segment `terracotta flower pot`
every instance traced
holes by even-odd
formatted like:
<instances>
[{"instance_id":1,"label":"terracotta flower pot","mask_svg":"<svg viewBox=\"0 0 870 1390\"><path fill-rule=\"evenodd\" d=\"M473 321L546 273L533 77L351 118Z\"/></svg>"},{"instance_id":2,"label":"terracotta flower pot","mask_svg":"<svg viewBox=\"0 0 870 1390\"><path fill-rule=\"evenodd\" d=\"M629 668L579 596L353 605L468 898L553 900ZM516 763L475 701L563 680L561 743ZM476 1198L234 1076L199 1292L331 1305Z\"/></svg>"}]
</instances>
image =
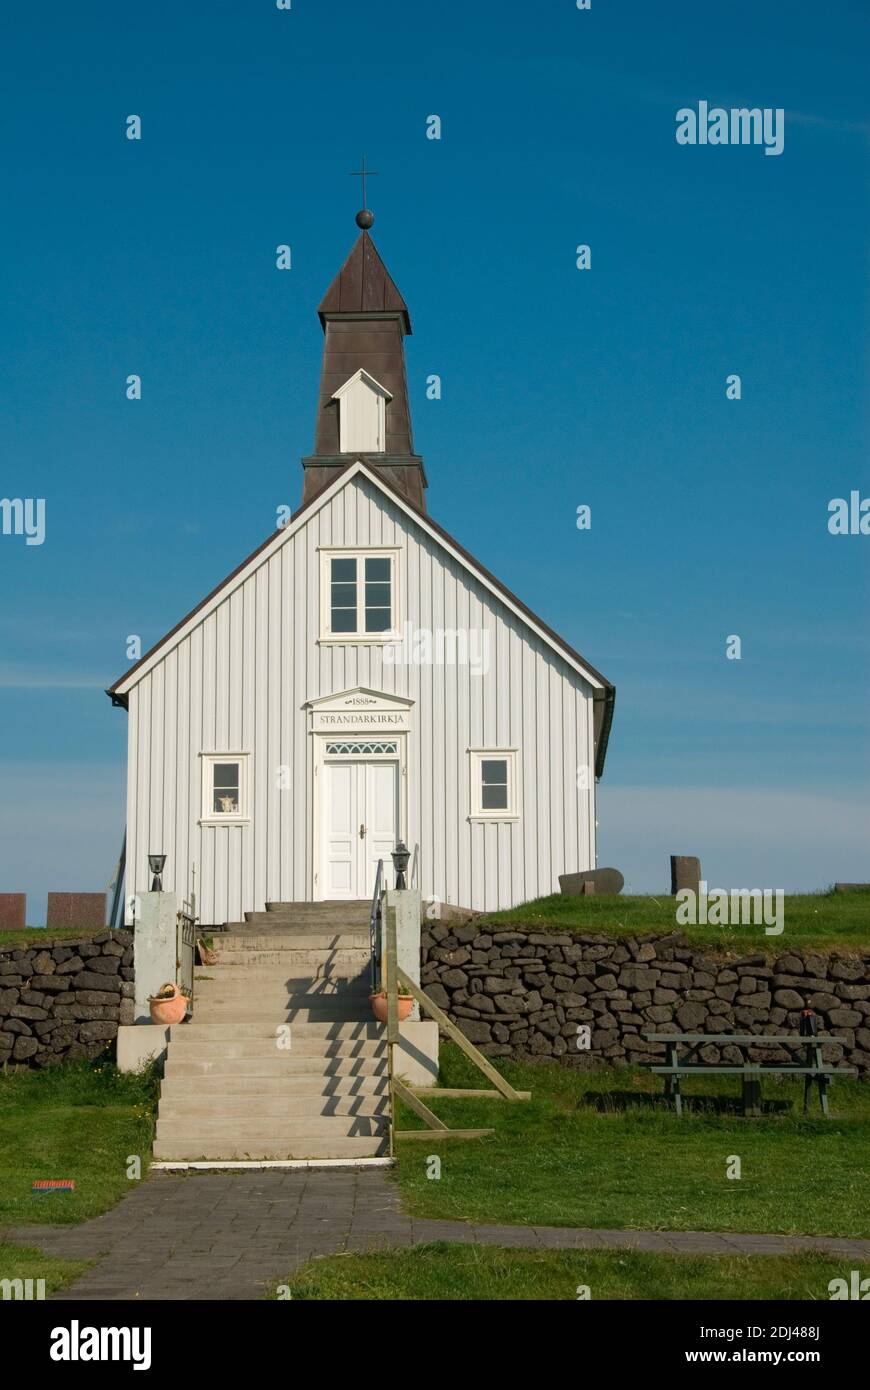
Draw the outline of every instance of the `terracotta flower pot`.
<instances>
[{"instance_id":1,"label":"terracotta flower pot","mask_svg":"<svg viewBox=\"0 0 870 1390\"><path fill-rule=\"evenodd\" d=\"M381 991L370 995L370 999L375 1017L381 1023L386 1023L388 1019L388 1000L385 992ZM398 1017L400 1022L406 1020L409 1016L413 1007L414 999L409 995L398 995Z\"/></svg>"},{"instance_id":2,"label":"terracotta flower pot","mask_svg":"<svg viewBox=\"0 0 870 1390\"><path fill-rule=\"evenodd\" d=\"M167 1025L174 1025L182 1022L187 1011L188 1003L187 998L176 988L175 995L162 998L152 996L149 1000L149 1005L152 1022L156 1024Z\"/></svg>"}]
</instances>

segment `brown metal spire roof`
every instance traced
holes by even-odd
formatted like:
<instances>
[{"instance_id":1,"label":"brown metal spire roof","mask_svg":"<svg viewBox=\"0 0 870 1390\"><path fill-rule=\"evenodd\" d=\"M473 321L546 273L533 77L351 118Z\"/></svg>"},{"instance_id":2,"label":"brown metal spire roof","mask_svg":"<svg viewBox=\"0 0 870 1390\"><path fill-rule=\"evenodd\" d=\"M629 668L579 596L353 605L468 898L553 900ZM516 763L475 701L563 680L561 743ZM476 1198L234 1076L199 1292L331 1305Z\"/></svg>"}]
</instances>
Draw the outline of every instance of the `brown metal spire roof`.
<instances>
[{"instance_id":1,"label":"brown metal spire roof","mask_svg":"<svg viewBox=\"0 0 870 1390\"><path fill-rule=\"evenodd\" d=\"M398 313L402 316L405 334L412 333L409 313L403 298L389 274L368 232L363 230L358 238L347 259L317 309L323 323L327 314Z\"/></svg>"},{"instance_id":2,"label":"brown metal spire roof","mask_svg":"<svg viewBox=\"0 0 870 1390\"><path fill-rule=\"evenodd\" d=\"M337 393L362 369L387 393L382 449L367 455L371 463L417 506L424 510L427 482L421 458L414 452L403 337L411 332L409 311L367 232L374 216L365 208L357 216L357 224L363 228L348 257L317 309L325 335L316 425L314 453L304 459L303 503L308 501L331 482L350 457L343 453Z\"/></svg>"}]
</instances>

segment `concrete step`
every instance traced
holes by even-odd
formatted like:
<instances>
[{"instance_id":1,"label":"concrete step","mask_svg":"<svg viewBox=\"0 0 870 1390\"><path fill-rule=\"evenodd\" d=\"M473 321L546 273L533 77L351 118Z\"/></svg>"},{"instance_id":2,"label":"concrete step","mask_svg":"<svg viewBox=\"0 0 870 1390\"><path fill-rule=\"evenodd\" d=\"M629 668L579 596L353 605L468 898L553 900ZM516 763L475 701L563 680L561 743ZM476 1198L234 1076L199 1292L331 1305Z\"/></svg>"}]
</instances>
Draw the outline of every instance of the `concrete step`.
<instances>
[{"instance_id":1,"label":"concrete step","mask_svg":"<svg viewBox=\"0 0 870 1390\"><path fill-rule=\"evenodd\" d=\"M231 1021L230 1014L222 1020L222 1009L232 1010L232 1018L248 1013L254 1018L260 1017L271 1024L277 1019L306 1010L321 1014L326 1018L371 1021L373 1017L368 989L337 990L299 989L278 983L270 987L248 988L237 982L215 982L214 987L195 986L194 1017L196 1021Z\"/></svg>"},{"instance_id":2,"label":"concrete step","mask_svg":"<svg viewBox=\"0 0 870 1390\"><path fill-rule=\"evenodd\" d=\"M215 1086L204 1087L201 1076L174 1076L170 1083L165 1080L161 1092L161 1105L164 1097L182 1100L189 1104L211 1103L213 1097L223 1103L237 1100L248 1101L253 1094L259 1102L275 1100L287 1107L306 1097L321 1098L376 1098L388 1094L389 1080L387 1071L381 1073L356 1075L312 1073L287 1073L271 1076L223 1076Z\"/></svg>"},{"instance_id":3,"label":"concrete step","mask_svg":"<svg viewBox=\"0 0 870 1390\"><path fill-rule=\"evenodd\" d=\"M297 993L308 992L312 982L317 981L318 991L330 982L335 989L347 988L349 984L361 989L371 978L368 958L363 962L357 959L345 966L340 963L337 969L328 961L319 961L309 964L297 957L303 953L281 952L261 958L257 953L239 952L240 960L227 959L212 966L198 968L195 973L206 983L222 979L244 981L249 988L259 985L278 984L291 984Z\"/></svg>"},{"instance_id":4,"label":"concrete step","mask_svg":"<svg viewBox=\"0 0 870 1390\"><path fill-rule=\"evenodd\" d=\"M194 1011L197 1024L209 1025L221 1023L233 1026L265 1022L273 1033L280 1023L293 1025L310 1024L332 1025L345 1024L362 1025L373 1017L367 1000L359 1005L314 1004L310 1006L291 1003L266 1006L262 1003L229 999L210 1004L197 1000Z\"/></svg>"},{"instance_id":5,"label":"concrete step","mask_svg":"<svg viewBox=\"0 0 870 1390\"><path fill-rule=\"evenodd\" d=\"M306 929L287 928L283 933L274 927L270 929L260 928L228 932L215 939L214 949L222 959L225 951L262 951L271 952L310 950L354 950L370 952L370 939L367 932L347 930L328 931L321 927Z\"/></svg>"},{"instance_id":6,"label":"concrete step","mask_svg":"<svg viewBox=\"0 0 870 1390\"><path fill-rule=\"evenodd\" d=\"M291 1046L279 1046L280 1037L264 1038L246 1038L235 1041L222 1040L217 1044L211 1039L197 1037L195 1024L182 1036L173 1039L169 1054L173 1061L199 1060L228 1060L244 1058L271 1057L277 1052L283 1054L291 1051L294 1055L326 1060L356 1057L386 1057L387 1040L299 1038L290 1023L287 1038Z\"/></svg>"},{"instance_id":7,"label":"concrete step","mask_svg":"<svg viewBox=\"0 0 870 1390\"><path fill-rule=\"evenodd\" d=\"M241 983L248 989L273 985L289 986L295 993L335 993L370 988L371 973L368 964L362 972L357 966L355 973L334 972L327 966L318 966L313 969L297 965L295 952L280 952L280 962L264 966L253 961L229 961L197 969L194 982L210 987L219 981Z\"/></svg>"},{"instance_id":8,"label":"concrete step","mask_svg":"<svg viewBox=\"0 0 870 1390\"><path fill-rule=\"evenodd\" d=\"M382 1116L326 1115L313 1113L298 1116L270 1117L249 1122L243 1118L227 1117L218 1114L211 1118L182 1116L157 1120L156 1134L159 1139L219 1139L225 1137L248 1141L287 1144L297 1137L309 1138L319 1136L343 1138L372 1136L384 1133L388 1127L388 1121Z\"/></svg>"},{"instance_id":9,"label":"concrete step","mask_svg":"<svg viewBox=\"0 0 870 1390\"><path fill-rule=\"evenodd\" d=\"M280 901L266 902L265 907L267 912L282 915L310 915L320 917L333 913L346 914L368 919L371 908L371 899L356 900L332 899L333 900L305 901Z\"/></svg>"},{"instance_id":10,"label":"concrete step","mask_svg":"<svg viewBox=\"0 0 870 1390\"><path fill-rule=\"evenodd\" d=\"M369 979L334 979L312 978L301 979L249 974L243 968L230 974L215 975L211 980L194 981L194 1002L223 998L238 1001L246 998L255 1001L261 1001L264 1005L302 1000L336 1004L351 1002L369 1006L370 984Z\"/></svg>"},{"instance_id":11,"label":"concrete step","mask_svg":"<svg viewBox=\"0 0 870 1390\"><path fill-rule=\"evenodd\" d=\"M212 992L217 984L233 985L246 990L280 988L295 994L343 995L370 991L370 970L355 975L337 974L327 971L317 974L308 971L298 972L292 968L293 962L285 957L281 967L259 967L232 962L203 968L195 972L194 981L197 991Z\"/></svg>"},{"instance_id":12,"label":"concrete step","mask_svg":"<svg viewBox=\"0 0 870 1390\"><path fill-rule=\"evenodd\" d=\"M259 1012L254 1019L244 1022L204 1022L198 1019L191 1023L172 1026L170 1030L170 1041L174 1044L190 1036L211 1042L217 1050L224 1041L235 1042L245 1039L267 1039L274 1043L277 1027L281 1021L263 1020ZM292 1037L295 1045L300 1039L339 1040L365 1040L378 1041L385 1037L384 1026L370 1018L361 1021L293 1022Z\"/></svg>"},{"instance_id":13,"label":"concrete step","mask_svg":"<svg viewBox=\"0 0 870 1390\"><path fill-rule=\"evenodd\" d=\"M215 1057L201 1058L175 1058L168 1054L164 1075L165 1082L184 1077L206 1077L217 1084L228 1077L270 1077L293 1076L300 1074L320 1076L370 1076L386 1074L387 1062L386 1055L354 1057L341 1056L326 1058L320 1055L296 1054L292 1051L280 1052L276 1051L265 1056L230 1058Z\"/></svg>"},{"instance_id":14,"label":"concrete step","mask_svg":"<svg viewBox=\"0 0 870 1390\"><path fill-rule=\"evenodd\" d=\"M389 1113L389 1096L386 1089L379 1094L369 1092L352 1095L323 1096L312 1092L285 1095L249 1093L242 1095L203 1097L201 1093L196 1097L176 1095L174 1090L159 1101L158 1120L185 1119L190 1123L222 1117L236 1124L243 1122L255 1125L266 1120L298 1119L303 1116L382 1117Z\"/></svg>"},{"instance_id":15,"label":"concrete step","mask_svg":"<svg viewBox=\"0 0 870 1390\"><path fill-rule=\"evenodd\" d=\"M366 1157L381 1157L389 1155L389 1141L387 1134L380 1136L349 1138L319 1136L294 1138L291 1144L276 1143L270 1140L259 1141L231 1136L221 1139L162 1139L155 1141L154 1156L156 1161L171 1162L269 1160L308 1159L352 1159Z\"/></svg>"},{"instance_id":16,"label":"concrete step","mask_svg":"<svg viewBox=\"0 0 870 1390\"><path fill-rule=\"evenodd\" d=\"M371 1018L371 1011L367 1003L359 1008L349 1008L345 1005L314 1005L312 1009L304 1005L275 1005L265 1009L263 1005L247 1004L229 999L224 1004L206 1005L201 1000L195 1009L196 1023L209 1025L217 1023L240 1024L267 1022L273 1034L279 1023L364 1024Z\"/></svg>"},{"instance_id":17,"label":"concrete step","mask_svg":"<svg viewBox=\"0 0 870 1390\"><path fill-rule=\"evenodd\" d=\"M248 970L273 971L289 974L318 976L323 975L355 977L369 968L370 954L367 948L334 948L330 947L312 948L298 945L274 950L245 947L220 949L217 965L208 970L234 965Z\"/></svg>"},{"instance_id":18,"label":"concrete step","mask_svg":"<svg viewBox=\"0 0 870 1390\"><path fill-rule=\"evenodd\" d=\"M279 909L246 912L244 916L244 926L267 924L272 930L287 926L321 926L325 929L343 925L349 928L357 929L368 928L371 919L369 907L363 911L332 909L325 911L317 911L298 909ZM235 925L228 922L226 928Z\"/></svg>"}]
</instances>

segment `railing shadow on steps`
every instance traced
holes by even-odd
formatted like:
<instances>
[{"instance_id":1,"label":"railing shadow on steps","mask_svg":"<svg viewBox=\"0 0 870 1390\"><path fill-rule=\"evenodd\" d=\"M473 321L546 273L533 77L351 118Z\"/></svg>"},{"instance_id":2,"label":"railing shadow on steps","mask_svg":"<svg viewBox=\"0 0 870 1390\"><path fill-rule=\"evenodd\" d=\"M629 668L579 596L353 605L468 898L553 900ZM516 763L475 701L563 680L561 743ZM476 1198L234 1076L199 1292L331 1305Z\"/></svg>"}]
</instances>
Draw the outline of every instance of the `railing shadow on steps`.
<instances>
[{"instance_id":1,"label":"railing shadow on steps","mask_svg":"<svg viewBox=\"0 0 870 1390\"><path fill-rule=\"evenodd\" d=\"M371 990L373 994L377 990L380 973L381 933L381 920L383 885L383 874L384 868L383 859L379 859L377 867L376 877L371 907L370 921Z\"/></svg>"},{"instance_id":2,"label":"railing shadow on steps","mask_svg":"<svg viewBox=\"0 0 870 1390\"><path fill-rule=\"evenodd\" d=\"M420 1096L454 1098L501 1098L511 1101L529 1100L532 1092L517 1091L467 1038L442 1009L397 964L397 945L396 908L390 907L383 910L383 931L382 986L387 996L387 1033L389 1068L390 1118L390 1154L394 1153L394 1138L415 1139L467 1139L483 1137L493 1133L492 1129L450 1129L423 1101ZM411 1087L402 1080L396 1069L396 1048L401 1042L398 1011L399 987L404 993L413 997L420 1006L459 1047L487 1078L495 1089L472 1090L463 1088ZM426 1124L427 1129L397 1131L395 1127L396 1099L401 1101Z\"/></svg>"}]
</instances>

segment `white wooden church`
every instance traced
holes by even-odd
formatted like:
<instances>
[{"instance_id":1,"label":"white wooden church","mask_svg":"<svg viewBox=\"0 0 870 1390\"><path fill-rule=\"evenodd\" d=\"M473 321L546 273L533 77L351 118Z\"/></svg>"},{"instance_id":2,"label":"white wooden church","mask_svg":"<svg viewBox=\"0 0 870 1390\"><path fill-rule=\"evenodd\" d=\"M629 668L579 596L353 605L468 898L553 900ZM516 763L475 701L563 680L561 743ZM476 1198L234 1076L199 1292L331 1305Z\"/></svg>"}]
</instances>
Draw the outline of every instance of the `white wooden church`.
<instances>
[{"instance_id":1,"label":"white wooden church","mask_svg":"<svg viewBox=\"0 0 870 1390\"><path fill-rule=\"evenodd\" d=\"M314 453L305 459L301 507L106 692L128 711L127 896L149 888L148 853L166 853L165 888L188 896L195 872L199 917L203 924L234 922L272 902L371 898L379 858L392 882L391 852L401 837L415 854L416 883L425 898L491 911L558 890L558 875L596 867L596 780L603 772L615 688L428 516L423 460L414 452L404 354L410 314L370 238L371 213L356 219L363 230L319 307L324 345Z\"/></svg>"}]
</instances>

